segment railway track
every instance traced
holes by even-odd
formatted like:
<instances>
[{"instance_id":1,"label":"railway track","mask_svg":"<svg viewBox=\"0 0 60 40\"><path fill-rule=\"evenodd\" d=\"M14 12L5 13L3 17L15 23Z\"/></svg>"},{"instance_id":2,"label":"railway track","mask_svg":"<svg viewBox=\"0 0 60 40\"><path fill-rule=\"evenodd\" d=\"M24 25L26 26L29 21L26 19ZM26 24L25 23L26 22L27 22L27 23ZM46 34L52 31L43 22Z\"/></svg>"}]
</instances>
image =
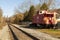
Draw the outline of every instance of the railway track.
<instances>
[{"instance_id":1,"label":"railway track","mask_svg":"<svg viewBox=\"0 0 60 40\"><path fill-rule=\"evenodd\" d=\"M35 37L24 31L20 29L13 25L9 24L8 25L8 26L13 36L13 39L16 40L39 40L39 39Z\"/></svg>"}]
</instances>

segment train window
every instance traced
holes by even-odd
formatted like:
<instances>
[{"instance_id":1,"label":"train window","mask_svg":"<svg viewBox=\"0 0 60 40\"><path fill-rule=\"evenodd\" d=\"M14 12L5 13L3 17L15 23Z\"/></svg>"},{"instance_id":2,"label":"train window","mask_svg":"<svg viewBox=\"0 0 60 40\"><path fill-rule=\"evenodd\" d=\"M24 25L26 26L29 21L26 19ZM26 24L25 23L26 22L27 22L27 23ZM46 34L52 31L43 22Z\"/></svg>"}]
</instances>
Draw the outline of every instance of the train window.
<instances>
[{"instance_id":1,"label":"train window","mask_svg":"<svg viewBox=\"0 0 60 40\"><path fill-rule=\"evenodd\" d=\"M44 14L45 17L53 17L53 14Z\"/></svg>"}]
</instances>

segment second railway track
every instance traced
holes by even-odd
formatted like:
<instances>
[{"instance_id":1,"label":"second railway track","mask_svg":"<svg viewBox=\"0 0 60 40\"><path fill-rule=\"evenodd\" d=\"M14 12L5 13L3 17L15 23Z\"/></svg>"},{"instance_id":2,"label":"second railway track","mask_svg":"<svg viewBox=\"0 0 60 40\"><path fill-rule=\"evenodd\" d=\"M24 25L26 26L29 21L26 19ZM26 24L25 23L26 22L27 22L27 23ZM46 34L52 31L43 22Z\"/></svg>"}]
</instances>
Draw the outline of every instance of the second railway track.
<instances>
[{"instance_id":1,"label":"second railway track","mask_svg":"<svg viewBox=\"0 0 60 40\"><path fill-rule=\"evenodd\" d=\"M39 40L39 39L31 35L23 30L21 30L21 29L16 27L16 26L9 24L8 25L9 29L10 29L13 36L14 40Z\"/></svg>"}]
</instances>

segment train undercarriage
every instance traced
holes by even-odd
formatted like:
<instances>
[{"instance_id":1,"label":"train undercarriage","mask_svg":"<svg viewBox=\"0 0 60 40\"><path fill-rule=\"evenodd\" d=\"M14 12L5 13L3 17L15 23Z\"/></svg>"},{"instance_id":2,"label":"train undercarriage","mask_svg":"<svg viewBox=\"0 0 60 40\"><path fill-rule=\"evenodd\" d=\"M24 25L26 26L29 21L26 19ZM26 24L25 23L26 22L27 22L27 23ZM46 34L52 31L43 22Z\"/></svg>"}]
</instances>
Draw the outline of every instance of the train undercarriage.
<instances>
[{"instance_id":1,"label":"train undercarriage","mask_svg":"<svg viewBox=\"0 0 60 40\"><path fill-rule=\"evenodd\" d=\"M39 24L33 23L28 26L30 27L34 27L44 29L57 29L57 27L58 29L57 24Z\"/></svg>"}]
</instances>

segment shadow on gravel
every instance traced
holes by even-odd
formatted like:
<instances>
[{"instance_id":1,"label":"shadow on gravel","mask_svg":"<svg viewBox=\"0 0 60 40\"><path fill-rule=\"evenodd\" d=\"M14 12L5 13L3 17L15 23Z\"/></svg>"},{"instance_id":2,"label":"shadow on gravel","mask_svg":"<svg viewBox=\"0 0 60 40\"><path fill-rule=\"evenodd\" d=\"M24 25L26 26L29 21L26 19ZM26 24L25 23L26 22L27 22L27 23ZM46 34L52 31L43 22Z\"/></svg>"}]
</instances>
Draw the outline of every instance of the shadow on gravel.
<instances>
[{"instance_id":1,"label":"shadow on gravel","mask_svg":"<svg viewBox=\"0 0 60 40\"><path fill-rule=\"evenodd\" d=\"M31 29L44 29L42 28L37 26L36 27L26 26L19 26L21 27ZM45 29L46 29L48 28L43 28Z\"/></svg>"},{"instance_id":2,"label":"shadow on gravel","mask_svg":"<svg viewBox=\"0 0 60 40\"><path fill-rule=\"evenodd\" d=\"M42 28L36 27L24 27L24 28L35 29L40 29Z\"/></svg>"},{"instance_id":3,"label":"shadow on gravel","mask_svg":"<svg viewBox=\"0 0 60 40\"><path fill-rule=\"evenodd\" d=\"M60 37L58 37L59 38L60 40Z\"/></svg>"}]
</instances>

